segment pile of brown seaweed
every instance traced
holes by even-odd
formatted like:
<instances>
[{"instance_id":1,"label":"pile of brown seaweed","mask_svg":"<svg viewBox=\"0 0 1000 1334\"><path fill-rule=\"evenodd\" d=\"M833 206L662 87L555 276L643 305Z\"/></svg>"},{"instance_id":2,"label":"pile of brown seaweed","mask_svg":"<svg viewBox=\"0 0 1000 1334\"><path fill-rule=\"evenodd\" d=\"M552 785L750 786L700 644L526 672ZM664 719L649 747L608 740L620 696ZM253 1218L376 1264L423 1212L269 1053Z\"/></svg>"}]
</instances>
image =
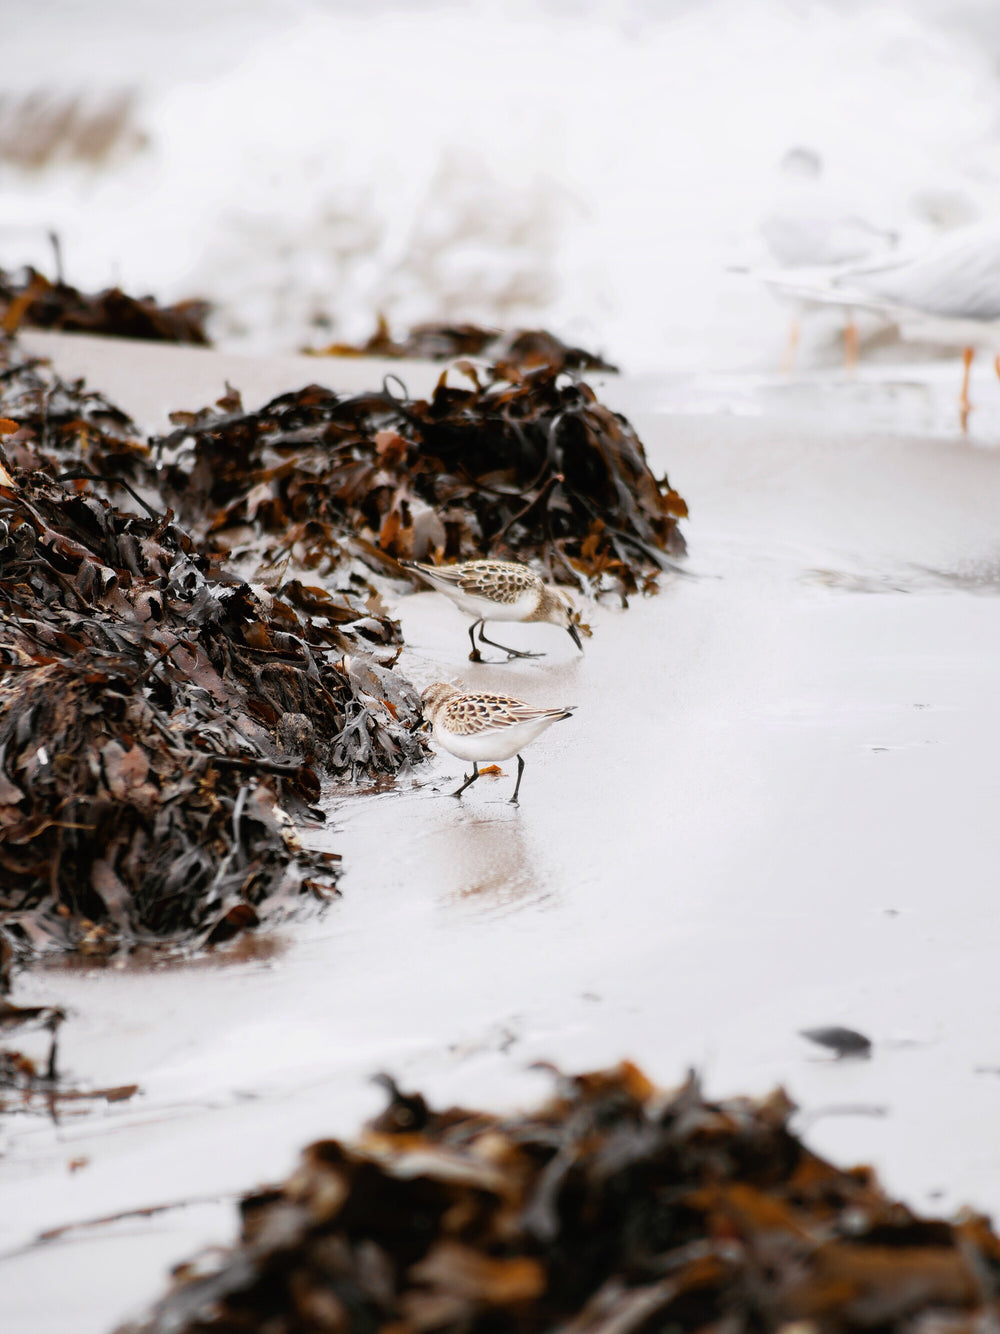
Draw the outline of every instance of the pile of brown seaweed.
<instances>
[{"instance_id":1,"label":"pile of brown seaweed","mask_svg":"<svg viewBox=\"0 0 1000 1334\"><path fill-rule=\"evenodd\" d=\"M384 317L379 317L375 332L362 344L335 343L321 349L306 349L314 355L363 356L449 360L459 357L481 357L514 365L524 370L546 366L555 371L593 371L616 372L617 368L598 355L566 344L555 335L545 330L517 330L509 332L468 323L424 323L413 326L403 338L394 338Z\"/></svg>"},{"instance_id":2,"label":"pile of brown seaweed","mask_svg":"<svg viewBox=\"0 0 1000 1334\"><path fill-rule=\"evenodd\" d=\"M634 1331L831 1334L860 1330L934 1334L993 1330L1000 1315L1000 1241L981 1217L951 1223L920 1218L884 1194L868 1167L842 1171L809 1151L788 1127L792 1106L780 1090L763 1101L706 1102L694 1078L672 1095L661 1093L627 1062L614 1070L559 1080L558 1096L531 1114L505 1117L465 1110L430 1111L421 1097L393 1092L391 1104L356 1144L322 1141L306 1149L299 1169L281 1186L252 1193L242 1201L242 1239L236 1248L177 1269L172 1290L132 1334L279 1334L390 1330L395 1334L533 1334L552 1329L577 1334L630 1334Z\"/></svg>"},{"instance_id":3,"label":"pile of brown seaweed","mask_svg":"<svg viewBox=\"0 0 1000 1334\"><path fill-rule=\"evenodd\" d=\"M62 381L9 346L0 349L0 417L4 448L0 453L0 932L17 951L57 944L100 953L124 943L220 939L303 894L325 897L336 885L337 857L302 850L289 817L320 796L318 766L354 777L392 772L423 753L413 729L420 713L417 695L390 667L398 653L398 627L355 593L332 594L294 580L277 588L249 587L125 481L124 472L142 473L145 448L130 438L131 424L102 400ZM79 475L123 465L107 486L129 491L134 508L119 509Z\"/></svg>"},{"instance_id":4,"label":"pile of brown seaweed","mask_svg":"<svg viewBox=\"0 0 1000 1334\"><path fill-rule=\"evenodd\" d=\"M624 418L602 405L587 385L544 368L528 372L498 365L483 372L465 362L456 367L470 378L468 387L450 385L446 371L428 401L395 395L388 379L381 391L346 397L316 385L275 398L257 412L246 411L234 393L219 408L173 415L178 428L156 444L165 462L159 474L164 493L188 524L205 524L214 537L250 529L279 537L267 554L275 562L290 551L307 564L337 563L344 546L378 569L402 559L465 559L486 556L534 561L555 581L624 596L653 586L668 556L686 548L678 524L688 507L666 478L655 479L635 431Z\"/></svg>"},{"instance_id":5,"label":"pile of brown seaweed","mask_svg":"<svg viewBox=\"0 0 1000 1334\"><path fill-rule=\"evenodd\" d=\"M107 477L136 481L148 475L149 447L139 439L138 429L126 414L101 393L86 388L82 380L65 381L53 373L46 359L25 354L15 339L0 337L0 416L29 428L35 447L69 465Z\"/></svg>"},{"instance_id":6,"label":"pile of brown seaweed","mask_svg":"<svg viewBox=\"0 0 1000 1334\"><path fill-rule=\"evenodd\" d=\"M15 275L0 269L0 329L9 335L22 326L188 344L209 345L204 323L210 309L209 304L199 298L163 307L152 296L132 297L116 287L87 295L60 279L52 281L30 266Z\"/></svg>"}]
</instances>

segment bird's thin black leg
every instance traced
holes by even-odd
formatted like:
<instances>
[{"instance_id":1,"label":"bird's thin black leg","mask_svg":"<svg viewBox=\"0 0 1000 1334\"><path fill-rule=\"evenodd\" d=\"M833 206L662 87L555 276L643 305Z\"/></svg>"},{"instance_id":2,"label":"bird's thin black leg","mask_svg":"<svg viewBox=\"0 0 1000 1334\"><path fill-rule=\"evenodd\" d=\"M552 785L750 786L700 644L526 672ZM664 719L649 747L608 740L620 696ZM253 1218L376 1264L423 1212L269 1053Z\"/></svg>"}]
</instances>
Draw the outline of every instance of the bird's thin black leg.
<instances>
[{"instance_id":1,"label":"bird's thin black leg","mask_svg":"<svg viewBox=\"0 0 1000 1334\"><path fill-rule=\"evenodd\" d=\"M472 647L469 657L471 662L483 662L482 656L475 642L474 633L477 626L482 629L483 624L482 619L473 623L469 628L469 636Z\"/></svg>"},{"instance_id":2,"label":"bird's thin black leg","mask_svg":"<svg viewBox=\"0 0 1000 1334\"><path fill-rule=\"evenodd\" d=\"M488 639L485 635L485 620L478 623L480 627L479 638L481 642L497 648L505 652L512 658L534 658L546 655L541 653L524 651L514 649L501 645L495 641Z\"/></svg>"},{"instance_id":3,"label":"bird's thin black leg","mask_svg":"<svg viewBox=\"0 0 1000 1334\"><path fill-rule=\"evenodd\" d=\"M516 783L513 795L510 800L512 804L518 804L518 794L525 763L521 755L517 754L518 766L518 771Z\"/></svg>"},{"instance_id":4,"label":"bird's thin black leg","mask_svg":"<svg viewBox=\"0 0 1000 1334\"><path fill-rule=\"evenodd\" d=\"M472 774L466 777L462 785L451 795L459 799L466 789L480 777L477 762L473 762L473 770Z\"/></svg>"}]
</instances>

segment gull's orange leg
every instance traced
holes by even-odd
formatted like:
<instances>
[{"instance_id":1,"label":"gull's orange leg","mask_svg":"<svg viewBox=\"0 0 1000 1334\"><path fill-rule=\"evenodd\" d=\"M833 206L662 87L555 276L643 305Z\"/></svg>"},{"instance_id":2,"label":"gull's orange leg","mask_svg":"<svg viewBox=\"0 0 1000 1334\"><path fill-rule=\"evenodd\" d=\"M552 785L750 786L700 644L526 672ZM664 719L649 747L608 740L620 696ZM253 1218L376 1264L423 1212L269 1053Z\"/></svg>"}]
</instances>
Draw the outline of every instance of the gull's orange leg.
<instances>
[{"instance_id":1,"label":"gull's orange leg","mask_svg":"<svg viewBox=\"0 0 1000 1334\"><path fill-rule=\"evenodd\" d=\"M852 371L857 365L859 357L859 333L853 318L853 313L848 309L844 332L844 350L845 368Z\"/></svg>"},{"instance_id":2,"label":"gull's orange leg","mask_svg":"<svg viewBox=\"0 0 1000 1334\"><path fill-rule=\"evenodd\" d=\"M791 321L781 366L782 373L791 374L794 368L801 331L801 325L799 315L794 315Z\"/></svg>"},{"instance_id":3,"label":"gull's orange leg","mask_svg":"<svg viewBox=\"0 0 1000 1334\"><path fill-rule=\"evenodd\" d=\"M974 347L965 347L962 354L963 364L963 375L961 391L959 399L961 430L965 432L968 426L968 418L971 407L969 396L970 373L974 355Z\"/></svg>"}]
</instances>

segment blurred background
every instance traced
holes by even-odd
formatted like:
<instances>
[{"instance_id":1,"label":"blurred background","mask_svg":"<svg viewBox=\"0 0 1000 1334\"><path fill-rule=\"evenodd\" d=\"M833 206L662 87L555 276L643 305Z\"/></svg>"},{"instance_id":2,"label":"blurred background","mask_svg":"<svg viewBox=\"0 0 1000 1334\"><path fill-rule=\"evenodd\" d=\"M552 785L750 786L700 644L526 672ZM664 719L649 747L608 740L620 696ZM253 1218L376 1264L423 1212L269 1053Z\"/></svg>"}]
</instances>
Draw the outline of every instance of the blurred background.
<instances>
[{"instance_id":1,"label":"blurred background","mask_svg":"<svg viewBox=\"0 0 1000 1334\"><path fill-rule=\"evenodd\" d=\"M6 0L0 104L0 267L31 263L53 275L52 230L60 237L65 279L88 290L115 284L168 301L202 295L216 303L209 332L223 347L275 353L369 335L381 311L396 330L431 319L548 327L635 372L779 368L789 312L762 284L730 270L785 262L765 225L791 191L909 244L1000 212L1000 6L993 0L614 0L476 3L321 0ZM800 365L838 360L839 319L830 311L803 336ZM787 153L806 149L807 181L789 179Z\"/></svg>"}]
</instances>

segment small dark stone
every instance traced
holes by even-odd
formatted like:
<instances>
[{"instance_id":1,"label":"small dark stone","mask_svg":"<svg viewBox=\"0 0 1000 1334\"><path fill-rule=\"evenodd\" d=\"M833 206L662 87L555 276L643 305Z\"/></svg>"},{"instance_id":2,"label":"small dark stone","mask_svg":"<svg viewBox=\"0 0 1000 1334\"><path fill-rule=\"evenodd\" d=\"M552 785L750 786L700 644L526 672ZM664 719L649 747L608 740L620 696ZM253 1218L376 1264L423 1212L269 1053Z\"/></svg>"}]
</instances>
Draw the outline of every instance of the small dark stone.
<instances>
[{"instance_id":1,"label":"small dark stone","mask_svg":"<svg viewBox=\"0 0 1000 1334\"><path fill-rule=\"evenodd\" d=\"M869 1058L872 1048L872 1041L860 1032L839 1026L832 1026L800 1030L800 1035L817 1044L833 1051L839 1059L848 1056Z\"/></svg>"}]
</instances>

